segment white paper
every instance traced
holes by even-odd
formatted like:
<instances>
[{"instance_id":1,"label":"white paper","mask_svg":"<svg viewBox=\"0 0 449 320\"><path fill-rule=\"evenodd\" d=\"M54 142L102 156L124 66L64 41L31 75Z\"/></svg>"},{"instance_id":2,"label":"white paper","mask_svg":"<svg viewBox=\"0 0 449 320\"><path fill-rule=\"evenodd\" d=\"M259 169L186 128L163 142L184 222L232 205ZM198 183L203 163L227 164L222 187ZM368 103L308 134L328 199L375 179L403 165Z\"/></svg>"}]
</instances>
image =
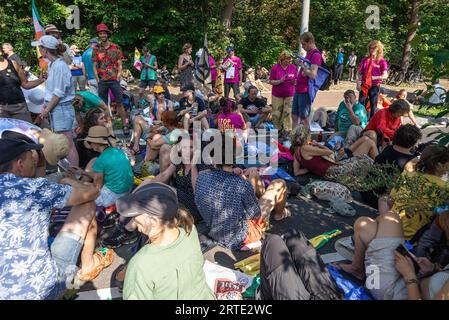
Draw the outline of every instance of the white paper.
<instances>
[{"instance_id":1,"label":"white paper","mask_svg":"<svg viewBox=\"0 0 449 320\"><path fill-rule=\"evenodd\" d=\"M319 132L324 131L321 127L317 122L311 122L310 125L310 131L313 132Z\"/></svg>"},{"instance_id":2,"label":"white paper","mask_svg":"<svg viewBox=\"0 0 449 320\"><path fill-rule=\"evenodd\" d=\"M239 271L230 269L211 262L206 260L203 267L206 277L206 281L211 290L214 291L215 289L215 284L217 279L227 279L231 281L236 281L241 283L247 290L252 284L254 277L245 274Z\"/></svg>"},{"instance_id":3,"label":"white paper","mask_svg":"<svg viewBox=\"0 0 449 320\"><path fill-rule=\"evenodd\" d=\"M235 75L235 68L236 67L232 66L228 68L226 72L226 79L234 79Z\"/></svg>"}]
</instances>

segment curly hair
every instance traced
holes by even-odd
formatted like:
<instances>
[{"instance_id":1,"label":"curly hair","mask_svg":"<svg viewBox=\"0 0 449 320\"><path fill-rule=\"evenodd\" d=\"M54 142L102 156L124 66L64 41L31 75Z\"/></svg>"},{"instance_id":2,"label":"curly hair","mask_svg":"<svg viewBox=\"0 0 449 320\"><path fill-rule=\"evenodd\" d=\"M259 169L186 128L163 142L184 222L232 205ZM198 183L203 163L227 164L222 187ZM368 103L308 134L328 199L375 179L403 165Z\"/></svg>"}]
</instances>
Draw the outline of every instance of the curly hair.
<instances>
[{"instance_id":1,"label":"curly hair","mask_svg":"<svg viewBox=\"0 0 449 320\"><path fill-rule=\"evenodd\" d=\"M305 145L310 141L311 137L311 132L309 127L305 126L299 126L293 131L292 132L290 138L291 138L292 144L292 148L295 149L299 146L300 147Z\"/></svg>"},{"instance_id":2,"label":"curly hair","mask_svg":"<svg viewBox=\"0 0 449 320\"><path fill-rule=\"evenodd\" d=\"M417 165L417 171L429 174L435 174L438 168L438 165L445 164L449 162L449 150L447 147L439 145L431 145L425 148Z\"/></svg>"},{"instance_id":3,"label":"curly hair","mask_svg":"<svg viewBox=\"0 0 449 320\"><path fill-rule=\"evenodd\" d=\"M378 40L373 40L369 42L367 46L368 56L370 55L370 48L373 47L377 47L378 51L376 58L377 63L382 57L383 59L384 49L384 45Z\"/></svg>"},{"instance_id":4,"label":"curly hair","mask_svg":"<svg viewBox=\"0 0 449 320\"><path fill-rule=\"evenodd\" d=\"M99 108L92 108L94 109L90 109L86 114L84 119L83 132L81 133L85 133L87 135L90 128L98 125L98 120L101 114L103 114L103 110L102 110Z\"/></svg>"}]
</instances>

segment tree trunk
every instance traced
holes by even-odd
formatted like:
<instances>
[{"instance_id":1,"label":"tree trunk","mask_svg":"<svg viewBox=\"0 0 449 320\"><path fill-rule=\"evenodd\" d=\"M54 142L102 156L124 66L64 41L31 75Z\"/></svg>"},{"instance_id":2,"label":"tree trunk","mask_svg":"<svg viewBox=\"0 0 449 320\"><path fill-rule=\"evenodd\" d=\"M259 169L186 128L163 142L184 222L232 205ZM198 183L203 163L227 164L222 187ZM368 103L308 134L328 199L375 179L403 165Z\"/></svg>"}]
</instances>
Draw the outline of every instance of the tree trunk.
<instances>
[{"instance_id":1,"label":"tree trunk","mask_svg":"<svg viewBox=\"0 0 449 320\"><path fill-rule=\"evenodd\" d=\"M412 5L409 23L409 31L408 31L404 48L403 53L401 65L402 69L406 71L409 67L410 63L410 57L412 49L412 42L415 36L416 36L419 20L418 14L420 6L420 0L411 0L411 5Z\"/></svg>"},{"instance_id":2,"label":"tree trunk","mask_svg":"<svg viewBox=\"0 0 449 320\"><path fill-rule=\"evenodd\" d=\"M221 20L222 18L222 22L226 29L226 33L229 34L231 26L233 12L234 8L234 4L235 0L227 0L226 5L222 13Z\"/></svg>"}]
</instances>

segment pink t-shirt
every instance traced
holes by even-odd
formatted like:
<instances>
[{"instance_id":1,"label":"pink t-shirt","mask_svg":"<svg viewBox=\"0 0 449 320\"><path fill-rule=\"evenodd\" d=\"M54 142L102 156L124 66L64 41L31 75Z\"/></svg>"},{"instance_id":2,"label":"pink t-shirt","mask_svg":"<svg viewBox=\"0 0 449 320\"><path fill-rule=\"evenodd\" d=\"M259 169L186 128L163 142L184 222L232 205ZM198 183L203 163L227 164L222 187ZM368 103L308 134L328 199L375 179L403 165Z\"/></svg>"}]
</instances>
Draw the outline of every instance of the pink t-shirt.
<instances>
[{"instance_id":1,"label":"pink t-shirt","mask_svg":"<svg viewBox=\"0 0 449 320\"><path fill-rule=\"evenodd\" d=\"M373 58L372 76L381 76L384 72L388 70L388 63L382 57L378 62L374 59ZM366 58L363 58L359 65L358 70L358 71L362 73L362 79L364 79L365 74L368 70L369 64L369 57L364 57ZM382 82L382 80L378 79L374 80L372 80L372 85L380 85Z\"/></svg>"},{"instance_id":2,"label":"pink t-shirt","mask_svg":"<svg viewBox=\"0 0 449 320\"><path fill-rule=\"evenodd\" d=\"M285 77L285 81L281 84L272 86L272 95L276 97L282 98L287 97L293 97L295 90L294 84L297 76L297 68L294 64L289 64L285 70L280 64L277 64L272 67L270 74L270 80L279 80L283 77Z\"/></svg>"},{"instance_id":3,"label":"pink t-shirt","mask_svg":"<svg viewBox=\"0 0 449 320\"><path fill-rule=\"evenodd\" d=\"M214 59L210 54L209 56L209 65L212 66L210 67L215 66L214 68L211 68L211 80L214 81L216 80L217 76L217 71L215 64L216 64Z\"/></svg>"},{"instance_id":4,"label":"pink t-shirt","mask_svg":"<svg viewBox=\"0 0 449 320\"><path fill-rule=\"evenodd\" d=\"M308 82L309 78L304 74L302 68L298 74L296 84L296 93L308 93ZM310 61L312 65L316 65L321 66L322 62L322 58L321 53L318 49L315 49L311 51L306 55L306 59Z\"/></svg>"},{"instance_id":5,"label":"pink t-shirt","mask_svg":"<svg viewBox=\"0 0 449 320\"><path fill-rule=\"evenodd\" d=\"M239 76L239 72L242 68L242 63L240 58L236 56L230 57L232 58L226 57L223 61L223 65L225 65L226 61L231 60L234 64L233 66L228 69L228 71L224 71L225 79L224 83L239 83L240 81Z\"/></svg>"},{"instance_id":6,"label":"pink t-shirt","mask_svg":"<svg viewBox=\"0 0 449 320\"><path fill-rule=\"evenodd\" d=\"M239 114L232 113L230 114L225 115L223 114L219 114L218 117L218 128L222 133L226 130L239 129L243 129L244 125L244 123L241 115Z\"/></svg>"}]
</instances>

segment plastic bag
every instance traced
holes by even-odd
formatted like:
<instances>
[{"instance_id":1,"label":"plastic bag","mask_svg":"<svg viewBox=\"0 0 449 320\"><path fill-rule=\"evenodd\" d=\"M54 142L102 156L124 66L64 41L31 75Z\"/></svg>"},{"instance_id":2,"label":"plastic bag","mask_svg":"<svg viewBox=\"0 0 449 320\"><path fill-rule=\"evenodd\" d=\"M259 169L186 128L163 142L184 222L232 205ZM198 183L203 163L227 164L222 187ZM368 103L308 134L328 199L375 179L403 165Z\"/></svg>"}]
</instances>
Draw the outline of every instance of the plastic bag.
<instances>
[{"instance_id":1,"label":"plastic bag","mask_svg":"<svg viewBox=\"0 0 449 320\"><path fill-rule=\"evenodd\" d=\"M364 286L360 286L345 278L343 276L334 266L328 264L327 268L333 279L337 285L343 292L345 300L374 300L374 299L369 292Z\"/></svg>"}]
</instances>

